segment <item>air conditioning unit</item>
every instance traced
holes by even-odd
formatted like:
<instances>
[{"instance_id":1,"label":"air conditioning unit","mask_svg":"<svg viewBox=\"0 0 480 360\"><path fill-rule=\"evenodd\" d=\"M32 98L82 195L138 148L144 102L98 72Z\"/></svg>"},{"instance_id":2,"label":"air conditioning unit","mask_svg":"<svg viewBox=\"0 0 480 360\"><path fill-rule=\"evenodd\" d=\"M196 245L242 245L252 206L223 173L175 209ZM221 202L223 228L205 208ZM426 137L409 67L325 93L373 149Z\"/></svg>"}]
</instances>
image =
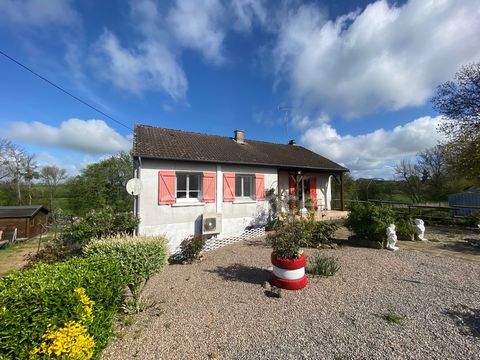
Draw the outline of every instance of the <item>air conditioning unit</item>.
<instances>
[{"instance_id":1,"label":"air conditioning unit","mask_svg":"<svg viewBox=\"0 0 480 360\"><path fill-rule=\"evenodd\" d=\"M214 214L203 214L202 221L202 234L204 235L217 234L221 232L222 215L220 214L212 213Z\"/></svg>"}]
</instances>

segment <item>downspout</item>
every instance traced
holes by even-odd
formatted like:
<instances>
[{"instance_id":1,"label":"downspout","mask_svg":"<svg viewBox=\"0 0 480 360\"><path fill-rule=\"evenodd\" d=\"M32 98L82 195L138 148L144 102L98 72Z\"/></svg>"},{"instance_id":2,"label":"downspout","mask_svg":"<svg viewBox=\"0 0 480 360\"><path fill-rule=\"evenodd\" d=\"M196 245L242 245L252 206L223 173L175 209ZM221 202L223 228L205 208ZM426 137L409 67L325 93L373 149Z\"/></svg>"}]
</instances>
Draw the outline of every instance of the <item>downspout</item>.
<instances>
[{"instance_id":1,"label":"downspout","mask_svg":"<svg viewBox=\"0 0 480 360\"><path fill-rule=\"evenodd\" d=\"M141 162L141 158L140 156L136 159L138 159L138 163L135 164L135 160L134 163L134 177L140 179L141 177L141 168L142 164ZM134 198L134 216L140 220L139 214L140 200L140 195L135 195ZM140 225L138 224L135 230L135 235L139 236L139 229Z\"/></svg>"}]
</instances>

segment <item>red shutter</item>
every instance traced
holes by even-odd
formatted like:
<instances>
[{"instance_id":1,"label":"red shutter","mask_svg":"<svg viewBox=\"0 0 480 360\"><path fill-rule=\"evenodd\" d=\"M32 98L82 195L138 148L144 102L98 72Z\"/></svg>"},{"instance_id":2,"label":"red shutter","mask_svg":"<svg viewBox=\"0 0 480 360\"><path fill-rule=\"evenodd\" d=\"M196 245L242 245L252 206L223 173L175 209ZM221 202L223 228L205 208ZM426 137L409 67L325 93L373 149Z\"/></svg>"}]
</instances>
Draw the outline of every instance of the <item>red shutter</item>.
<instances>
[{"instance_id":1,"label":"red shutter","mask_svg":"<svg viewBox=\"0 0 480 360\"><path fill-rule=\"evenodd\" d=\"M175 198L176 176L175 171L165 170L159 172L159 205L168 204L175 204Z\"/></svg>"},{"instance_id":2,"label":"red shutter","mask_svg":"<svg viewBox=\"0 0 480 360\"><path fill-rule=\"evenodd\" d=\"M235 173L224 173L223 190L224 203L225 202L233 202L235 198Z\"/></svg>"},{"instance_id":3,"label":"red shutter","mask_svg":"<svg viewBox=\"0 0 480 360\"><path fill-rule=\"evenodd\" d=\"M256 174L255 178L255 182L256 186L255 185L256 191L256 200L265 200L265 194L264 175L262 174Z\"/></svg>"},{"instance_id":4,"label":"red shutter","mask_svg":"<svg viewBox=\"0 0 480 360\"><path fill-rule=\"evenodd\" d=\"M206 203L211 203L215 202L216 186L216 173L214 172L204 172L203 175L203 201Z\"/></svg>"},{"instance_id":5,"label":"red shutter","mask_svg":"<svg viewBox=\"0 0 480 360\"><path fill-rule=\"evenodd\" d=\"M291 195L295 195L295 181L293 177L291 176L289 176L289 194Z\"/></svg>"},{"instance_id":6,"label":"red shutter","mask_svg":"<svg viewBox=\"0 0 480 360\"><path fill-rule=\"evenodd\" d=\"M314 177L310 177L309 181L310 189L310 198L312 202L313 207L316 209L317 209L317 193L316 182L316 178Z\"/></svg>"}]
</instances>

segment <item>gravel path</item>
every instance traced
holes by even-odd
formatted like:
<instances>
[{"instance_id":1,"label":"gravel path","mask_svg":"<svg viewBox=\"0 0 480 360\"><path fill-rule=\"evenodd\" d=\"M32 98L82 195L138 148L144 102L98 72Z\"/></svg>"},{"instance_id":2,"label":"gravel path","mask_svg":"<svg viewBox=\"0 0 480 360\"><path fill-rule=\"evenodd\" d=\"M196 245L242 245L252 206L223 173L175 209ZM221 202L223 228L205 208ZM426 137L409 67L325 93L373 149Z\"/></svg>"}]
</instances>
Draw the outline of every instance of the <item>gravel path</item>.
<instances>
[{"instance_id":1,"label":"gravel path","mask_svg":"<svg viewBox=\"0 0 480 360\"><path fill-rule=\"evenodd\" d=\"M190 265L170 265L147 285L146 294L158 303L157 307L131 317L134 324L119 326L117 337L104 352L104 359L206 359L210 358L231 359L480 359L480 266L475 263L447 257L437 257L416 251L402 250L394 253L384 250L344 247L334 250L320 250L325 254L338 257L341 268L334 277L313 279L304 290L297 292L284 292L281 299L267 297L261 284L270 277L264 269L269 266L270 249L259 239L253 241L235 244L206 254L204 261ZM383 316L391 310L405 318L399 323L389 323ZM316 250L306 250L311 254Z\"/></svg>"}]
</instances>

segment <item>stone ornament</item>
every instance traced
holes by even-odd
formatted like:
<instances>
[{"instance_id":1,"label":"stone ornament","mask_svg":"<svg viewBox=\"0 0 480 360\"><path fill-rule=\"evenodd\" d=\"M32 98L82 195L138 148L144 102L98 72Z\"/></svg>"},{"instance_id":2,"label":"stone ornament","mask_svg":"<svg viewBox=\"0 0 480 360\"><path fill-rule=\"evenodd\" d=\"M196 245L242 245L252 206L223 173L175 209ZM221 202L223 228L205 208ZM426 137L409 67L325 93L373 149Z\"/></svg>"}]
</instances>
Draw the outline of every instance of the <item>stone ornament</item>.
<instances>
[{"instance_id":1,"label":"stone ornament","mask_svg":"<svg viewBox=\"0 0 480 360\"><path fill-rule=\"evenodd\" d=\"M426 240L424 236L425 230L424 221L420 219L415 219L414 222L415 222L416 230L416 235L419 240L426 241L427 239Z\"/></svg>"},{"instance_id":2,"label":"stone ornament","mask_svg":"<svg viewBox=\"0 0 480 360\"><path fill-rule=\"evenodd\" d=\"M386 232L387 238L387 244L386 248L390 250L395 251L399 249L400 248L396 246L397 241L396 228L394 224L390 224L387 228Z\"/></svg>"}]
</instances>

